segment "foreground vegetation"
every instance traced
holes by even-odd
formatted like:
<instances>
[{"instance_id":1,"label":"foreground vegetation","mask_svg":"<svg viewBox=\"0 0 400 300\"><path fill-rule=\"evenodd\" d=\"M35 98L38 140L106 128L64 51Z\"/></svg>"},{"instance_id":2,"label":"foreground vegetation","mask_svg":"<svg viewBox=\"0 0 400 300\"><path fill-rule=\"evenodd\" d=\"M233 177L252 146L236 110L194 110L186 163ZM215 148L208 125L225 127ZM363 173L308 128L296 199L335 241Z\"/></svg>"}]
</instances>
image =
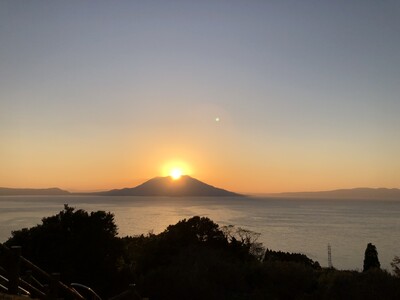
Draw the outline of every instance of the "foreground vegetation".
<instances>
[{"instance_id":1,"label":"foreground vegetation","mask_svg":"<svg viewBox=\"0 0 400 300\"><path fill-rule=\"evenodd\" d=\"M102 296L106 298L125 290L129 283L135 283L140 294L151 299L400 299L399 259L393 261L394 275L380 269L376 249L373 245L368 245L363 272L324 269L316 262L301 254L287 253L265 249L257 242L258 234L232 226L221 227L208 218L194 217L169 226L165 231L159 234L150 234L131 237L117 237L117 228L112 214L100 211L90 213L65 206L64 210L54 216L44 218L41 224L31 228L13 232L11 238L6 242L7 246L17 245L22 246L22 255L49 272L60 272L63 282L77 282L90 286Z\"/></svg>"}]
</instances>

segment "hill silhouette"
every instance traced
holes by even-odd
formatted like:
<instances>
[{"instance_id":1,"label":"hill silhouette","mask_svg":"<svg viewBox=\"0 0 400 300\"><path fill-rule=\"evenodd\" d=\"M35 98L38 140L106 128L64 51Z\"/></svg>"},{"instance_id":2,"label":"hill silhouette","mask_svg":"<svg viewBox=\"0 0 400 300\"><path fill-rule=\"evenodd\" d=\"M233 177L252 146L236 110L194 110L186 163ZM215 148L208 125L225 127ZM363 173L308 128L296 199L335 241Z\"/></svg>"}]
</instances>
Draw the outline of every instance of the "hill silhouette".
<instances>
[{"instance_id":1,"label":"hill silhouette","mask_svg":"<svg viewBox=\"0 0 400 300\"><path fill-rule=\"evenodd\" d=\"M345 199L382 200L400 200L400 189L392 188L393 189L383 188L355 188L353 189L341 189L329 191L309 192L294 192L280 193L268 194L265 196L276 197L295 198L299 198L338 199Z\"/></svg>"},{"instance_id":2,"label":"hill silhouette","mask_svg":"<svg viewBox=\"0 0 400 300\"><path fill-rule=\"evenodd\" d=\"M70 192L56 188L37 189L27 188L10 188L0 187L0 196L29 195L68 195L71 193Z\"/></svg>"},{"instance_id":3,"label":"hill silhouette","mask_svg":"<svg viewBox=\"0 0 400 300\"><path fill-rule=\"evenodd\" d=\"M117 196L209 196L218 197L229 196L233 197L242 196L242 195L219 188L209 185L189 176L185 175L175 181L172 177L157 177L149 180L135 187L131 188L116 189L108 191L92 193L90 193L96 195Z\"/></svg>"}]
</instances>

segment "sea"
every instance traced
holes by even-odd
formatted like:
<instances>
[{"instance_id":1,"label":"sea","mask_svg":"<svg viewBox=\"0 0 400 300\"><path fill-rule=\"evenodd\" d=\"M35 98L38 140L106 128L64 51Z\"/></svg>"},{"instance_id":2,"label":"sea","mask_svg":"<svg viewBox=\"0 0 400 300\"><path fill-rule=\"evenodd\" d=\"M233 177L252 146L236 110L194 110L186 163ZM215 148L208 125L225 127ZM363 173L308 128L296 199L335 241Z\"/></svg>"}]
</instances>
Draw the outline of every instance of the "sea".
<instances>
[{"instance_id":1,"label":"sea","mask_svg":"<svg viewBox=\"0 0 400 300\"><path fill-rule=\"evenodd\" d=\"M328 266L328 244L331 249L331 262L336 269L362 270L365 249L369 242L377 247L381 268L391 271L390 263L396 255L400 257L400 201L370 200L296 199L250 197L185 197L79 196L0 196L0 242L6 241L13 231L31 227L41 223L41 218L54 215L63 209L64 204L89 211L103 210L113 213L118 227L119 236L146 234L152 232L156 234L165 230L168 225L175 224L180 220L196 216L207 217L222 226L234 225L260 234L258 241L263 243L265 248L288 252L301 253L318 262L324 267Z\"/></svg>"}]
</instances>

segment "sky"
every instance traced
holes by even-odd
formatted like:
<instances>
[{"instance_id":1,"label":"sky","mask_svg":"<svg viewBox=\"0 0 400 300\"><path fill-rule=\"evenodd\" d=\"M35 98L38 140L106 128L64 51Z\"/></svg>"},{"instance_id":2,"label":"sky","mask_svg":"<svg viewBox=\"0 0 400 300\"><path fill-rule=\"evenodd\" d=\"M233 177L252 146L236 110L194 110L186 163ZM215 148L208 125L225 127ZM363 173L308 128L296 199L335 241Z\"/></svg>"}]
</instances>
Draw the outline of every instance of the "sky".
<instances>
[{"instance_id":1,"label":"sky","mask_svg":"<svg viewBox=\"0 0 400 300\"><path fill-rule=\"evenodd\" d=\"M215 186L243 193L259 193L326 190L339 188L368 187L400 188L400 2L395 0L373 1L284 1L43 1L1 0L0 5L0 186L42 188L55 186L72 191L91 191L134 186L155 176L166 176L172 167L181 168L184 173Z\"/></svg>"}]
</instances>

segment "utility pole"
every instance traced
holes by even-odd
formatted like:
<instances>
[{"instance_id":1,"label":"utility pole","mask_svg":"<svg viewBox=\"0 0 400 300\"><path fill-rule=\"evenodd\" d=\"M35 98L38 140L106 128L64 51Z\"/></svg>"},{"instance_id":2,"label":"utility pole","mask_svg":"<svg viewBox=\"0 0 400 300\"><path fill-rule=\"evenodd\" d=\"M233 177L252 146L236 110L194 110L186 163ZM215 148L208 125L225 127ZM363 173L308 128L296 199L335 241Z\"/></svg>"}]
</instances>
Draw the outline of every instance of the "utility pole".
<instances>
[{"instance_id":1,"label":"utility pole","mask_svg":"<svg viewBox=\"0 0 400 300\"><path fill-rule=\"evenodd\" d=\"M333 268L332 261L331 250L331 246L332 245L328 244L328 268L332 269Z\"/></svg>"}]
</instances>

